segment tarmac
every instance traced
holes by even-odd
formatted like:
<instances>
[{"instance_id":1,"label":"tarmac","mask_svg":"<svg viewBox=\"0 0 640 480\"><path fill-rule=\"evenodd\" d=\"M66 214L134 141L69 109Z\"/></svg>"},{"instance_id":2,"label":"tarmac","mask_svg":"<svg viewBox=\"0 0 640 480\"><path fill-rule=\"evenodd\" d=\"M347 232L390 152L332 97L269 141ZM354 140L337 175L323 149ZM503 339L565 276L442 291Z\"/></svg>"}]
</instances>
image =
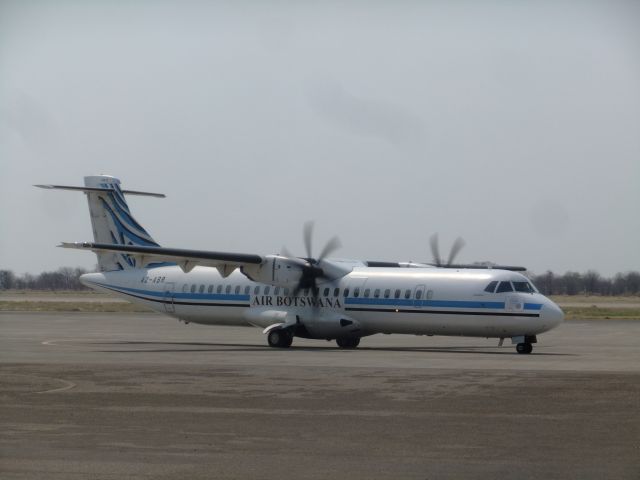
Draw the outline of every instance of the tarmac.
<instances>
[{"instance_id":1,"label":"tarmac","mask_svg":"<svg viewBox=\"0 0 640 480\"><path fill-rule=\"evenodd\" d=\"M497 346L497 340L454 337L376 336L365 338L357 350L338 350L334 343L297 339L290 350L271 349L259 329L189 325L155 314L0 313L0 477L4 479L240 478L461 479L513 478L526 479L640 479L640 321L570 321L540 337L532 355L517 355L512 345Z\"/></svg>"}]
</instances>

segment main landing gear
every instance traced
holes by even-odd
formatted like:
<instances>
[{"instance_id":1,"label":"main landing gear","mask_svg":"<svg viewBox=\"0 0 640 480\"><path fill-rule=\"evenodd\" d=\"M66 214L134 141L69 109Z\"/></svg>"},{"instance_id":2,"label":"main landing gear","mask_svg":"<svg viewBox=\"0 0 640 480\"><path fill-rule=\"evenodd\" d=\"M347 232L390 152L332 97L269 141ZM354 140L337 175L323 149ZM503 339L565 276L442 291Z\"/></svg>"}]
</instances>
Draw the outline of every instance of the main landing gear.
<instances>
[{"instance_id":1,"label":"main landing gear","mask_svg":"<svg viewBox=\"0 0 640 480\"><path fill-rule=\"evenodd\" d=\"M353 349L357 348L360 342L360 338L356 337L344 337L340 338L337 338L336 341L338 347L344 349Z\"/></svg>"},{"instance_id":2,"label":"main landing gear","mask_svg":"<svg viewBox=\"0 0 640 480\"><path fill-rule=\"evenodd\" d=\"M532 353L533 347L531 343L519 343L516 345L516 349L517 353L522 354L528 354Z\"/></svg>"},{"instance_id":3,"label":"main landing gear","mask_svg":"<svg viewBox=\"0 0 640 480\"><path fill-rule=\"evenodd\" d=\"M275 328L269 332L267 337L269 346L276 348L287 348L291 346L293 340L293 336L290 331L285 329Z\"/></svg>"}]
</instances>

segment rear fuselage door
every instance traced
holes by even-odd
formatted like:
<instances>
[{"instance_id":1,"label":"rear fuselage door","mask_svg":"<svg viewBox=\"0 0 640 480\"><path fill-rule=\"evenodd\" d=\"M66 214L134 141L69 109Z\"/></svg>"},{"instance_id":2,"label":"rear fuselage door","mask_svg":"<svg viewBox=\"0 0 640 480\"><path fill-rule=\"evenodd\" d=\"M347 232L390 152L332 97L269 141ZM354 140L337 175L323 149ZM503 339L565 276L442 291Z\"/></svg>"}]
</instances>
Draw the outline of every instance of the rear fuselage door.
<instances>
[{"instance_id":1,"label":"rear fuselage door","mask_svg":"<svg viewBox=\"0 0 640 480\"><path fill-rule=\"evenodd\" d=\"M168 313L174 313L175 311L174 298L174 294L175 282L168 282L164 284L163 304L164 302L165 311Z\"/></svg>"}]
</instances>

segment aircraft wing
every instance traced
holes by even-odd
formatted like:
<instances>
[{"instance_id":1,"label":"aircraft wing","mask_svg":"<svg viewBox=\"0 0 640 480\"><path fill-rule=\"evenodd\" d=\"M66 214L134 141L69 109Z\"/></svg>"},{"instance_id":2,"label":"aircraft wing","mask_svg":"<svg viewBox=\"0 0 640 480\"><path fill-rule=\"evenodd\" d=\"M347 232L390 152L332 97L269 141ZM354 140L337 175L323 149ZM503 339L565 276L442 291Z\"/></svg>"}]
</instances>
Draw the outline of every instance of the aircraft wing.
<instances>
[{"instance_id":1,"label":"aircraft wing","mask_svg":"<svg viewBox=\"0 0 640 480\"><path fill-rule=\"evenodd\" d=\"M251 265L260 265L265 259L260 255L236 253L231 253L184 249L167 248L152 246L125 245L84 242L63 242L59 247L87 250L95 252L111 252L124 254L134 257L137 265L142 266L160 262L174 262L186 272L190 272L195 266L207 266L217 268L222 276L225 277L232 273L236 268Z\"/></svg>"}]
</instances>

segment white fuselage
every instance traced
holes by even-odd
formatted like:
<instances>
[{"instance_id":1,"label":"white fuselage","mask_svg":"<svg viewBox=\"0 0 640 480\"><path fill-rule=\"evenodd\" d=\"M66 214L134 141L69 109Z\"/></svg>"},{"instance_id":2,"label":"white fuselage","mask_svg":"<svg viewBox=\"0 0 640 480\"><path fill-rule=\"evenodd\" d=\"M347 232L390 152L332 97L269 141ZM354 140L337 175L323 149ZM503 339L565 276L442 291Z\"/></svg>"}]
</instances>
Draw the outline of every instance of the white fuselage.
<instances>
[{"instance_id":1,"label":"white fuselage","mask_svg":"<svg viewBox=\"0 0 640 480\"><path fill-rule=\"evenodd\" d=\"M197 267L187 274L176 266L160 267L88 274L82 276L81 281L92 288L112 293L184 321L212 325L254 326L264 328L277 324L297 324L304 327L298 336L332 339L352 335L360 337L380 333L398 333L424 335L451 335L504 338L539 334L557 326L563 319L562 311L549 299L535 291L492 293L484 290L492 282L527 282L526 277L511 271L480 269L404 268L378 268L360 267L338 280L318 284L318 295L302 289L294 299L289 289L253 282L237 270L224 279L215 268Z\"/></svg>"}]
</instances>

